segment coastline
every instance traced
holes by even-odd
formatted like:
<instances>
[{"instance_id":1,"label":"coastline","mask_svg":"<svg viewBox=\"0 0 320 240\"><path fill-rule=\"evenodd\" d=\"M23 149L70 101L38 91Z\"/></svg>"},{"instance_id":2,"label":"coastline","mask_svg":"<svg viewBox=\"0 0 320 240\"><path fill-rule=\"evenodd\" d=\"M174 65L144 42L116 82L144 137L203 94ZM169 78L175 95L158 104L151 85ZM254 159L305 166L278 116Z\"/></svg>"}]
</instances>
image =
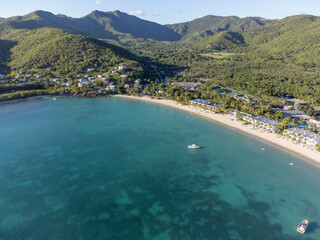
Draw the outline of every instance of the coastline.
<instances>
[{"instance_id":1,"label":"coastline","mask_svg":"<svg viewBox=\"0 0 320 240\"><path fill-rule=\"evenodd\" d=\"M298 155L301 159L306 161L315 166L320 167L320 152L313 151L299 144L297 145L284 139L273 133L269 133L256 131L252 130L248 127L244 126L241 121L236 121L232 120L225 115L211 113L207 113L198 108L192 107L188 105L180 105L179 103L172 100L163 100L153 99L149 97L141 97L122 95L115 95L115 97L127 98L132 99L150 102L167 106L175 108L192 113L197 115L214 121L224 125L238 130L242 132L266 141L284 149L290 152Z\"/></svg>"}]
</instances>

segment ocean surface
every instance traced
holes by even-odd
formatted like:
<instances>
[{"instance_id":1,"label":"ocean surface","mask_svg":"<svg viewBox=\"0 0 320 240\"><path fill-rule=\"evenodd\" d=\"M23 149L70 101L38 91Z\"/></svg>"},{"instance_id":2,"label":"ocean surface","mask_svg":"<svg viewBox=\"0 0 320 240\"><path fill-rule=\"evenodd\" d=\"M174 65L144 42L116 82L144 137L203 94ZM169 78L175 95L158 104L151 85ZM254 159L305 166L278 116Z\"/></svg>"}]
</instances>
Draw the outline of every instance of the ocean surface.
<instances>
[{"instance_id":1,"label":"ocean surface","mask_svg":"<svg viewBox=\"0 0 320 240\"><path fill-rule=\"evenodd\" d=\"M151 103L119 98L109 98L91 99L58 97L55 102L52 98L32 99L0 105L0 239L7 240L171 240L289 240L297 239L320 240L320 169L279 148L224 126L180 110ZM305 235L296 232L296 228L302 219L309 219L309 227ZM202 148L194 150L186 147L194 142Z\"/></svg>"}]
</instances>

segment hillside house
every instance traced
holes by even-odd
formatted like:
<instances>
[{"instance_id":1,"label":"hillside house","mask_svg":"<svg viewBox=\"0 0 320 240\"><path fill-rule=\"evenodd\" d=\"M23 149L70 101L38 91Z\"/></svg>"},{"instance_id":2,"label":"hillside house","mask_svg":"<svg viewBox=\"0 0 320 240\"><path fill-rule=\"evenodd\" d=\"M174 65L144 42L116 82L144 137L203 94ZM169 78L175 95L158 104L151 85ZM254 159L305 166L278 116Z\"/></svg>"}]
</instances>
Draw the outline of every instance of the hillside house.
<instances>
[{"instance_id":1,"label":"hillside house","mask_svg":"<svg viewBox=\"0 0 320 240\"><path fill-rule=\"evenodd\" d=\"M114 85L109 85L108 88L109 89L114 92L116 90L116 86Z\"/></svg>"},{"instance_id":2,"label":"hillside house","mask_svg":"<svg viewBox=\"0 0 320 240\"><path fill-rule=\"evenodd\" d=\"M88 82L80 82L79 84L78 82L78 87L80 87L80 88L89 86L90 83Z\"/></svg>"}]
</instances>

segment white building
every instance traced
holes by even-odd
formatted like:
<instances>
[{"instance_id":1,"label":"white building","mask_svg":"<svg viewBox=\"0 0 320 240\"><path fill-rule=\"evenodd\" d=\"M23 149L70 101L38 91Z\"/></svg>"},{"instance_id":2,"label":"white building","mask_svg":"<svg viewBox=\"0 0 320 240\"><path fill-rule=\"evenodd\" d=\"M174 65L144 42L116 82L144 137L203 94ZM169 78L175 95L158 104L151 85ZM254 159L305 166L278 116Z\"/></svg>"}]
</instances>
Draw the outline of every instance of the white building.
<instances>
[{"instance_id":1,"label":"white building","mask_svg":"<svg viewBox=\"0 0 320 240\"><path fill-rule=\"evenodd\" d=\"M116 90L116 86L114 85L109 85L108 88L109 89L114 92Z\"/></svg>"},{"instance_id":2,"label":"white building","mask_svg":"<svg viewBox=\"0 0 320 240\"><path fill-rule=\"evenodd\" d=\"M301 128L289 128L291 129L286 129L284 132L284 134L294 141L300 142L310 147L315 148L317 144L320 144L320 134L317 134L306 130Z\"/></svg>"},{"instance_id":3,"label":"white building","mask_svg":"<svg viewBox=\"0 0 320 240\"><path fill-rule=\"evenodd\" d=\"M253 124L260 125L260 128L262 128L266 130L270 131L274 133L276 130L276 126L280 124L280 122L264 117L260 116L256 117L252 117Z\"/></svg>"},{"instance_id":4,"label":"white building","mask_svg":"<svg viewBox=\"0 0 320 240\"><path fill-rule=\"evenodd\" d=\"M320 127L320 121L312 119L311 120L310 118L309 123L317 127Z\"/></svg>"}]
</instances>

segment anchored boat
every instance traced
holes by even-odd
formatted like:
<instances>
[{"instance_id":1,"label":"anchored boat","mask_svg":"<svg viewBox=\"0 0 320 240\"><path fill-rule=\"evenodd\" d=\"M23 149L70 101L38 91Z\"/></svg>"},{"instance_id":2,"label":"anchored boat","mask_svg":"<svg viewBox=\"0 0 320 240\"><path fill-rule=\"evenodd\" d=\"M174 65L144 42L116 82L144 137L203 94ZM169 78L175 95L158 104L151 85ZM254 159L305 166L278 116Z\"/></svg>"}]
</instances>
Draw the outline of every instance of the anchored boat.
<instances>
[{"instance_id":1,"label":"anchored boat","mask_svg":"<svg viewBox=\"0 0 320 240\"><path fill-rule=\"evenodd\" d=\"M308 226L308 220L303 220L299 225L297 228L297 232L304 234Z\"/></svg>"},{"instance_id":2,"label":"anchored boat","mask_svg":"<svg viewBox=\"0 0 320 240\"><path fill-rule=\"evenodd\" d=\"M193 145L188 145L188 148L193 149L197 149L201 147L195 144L191 144Z\"/></svg>"}]
</instances>

